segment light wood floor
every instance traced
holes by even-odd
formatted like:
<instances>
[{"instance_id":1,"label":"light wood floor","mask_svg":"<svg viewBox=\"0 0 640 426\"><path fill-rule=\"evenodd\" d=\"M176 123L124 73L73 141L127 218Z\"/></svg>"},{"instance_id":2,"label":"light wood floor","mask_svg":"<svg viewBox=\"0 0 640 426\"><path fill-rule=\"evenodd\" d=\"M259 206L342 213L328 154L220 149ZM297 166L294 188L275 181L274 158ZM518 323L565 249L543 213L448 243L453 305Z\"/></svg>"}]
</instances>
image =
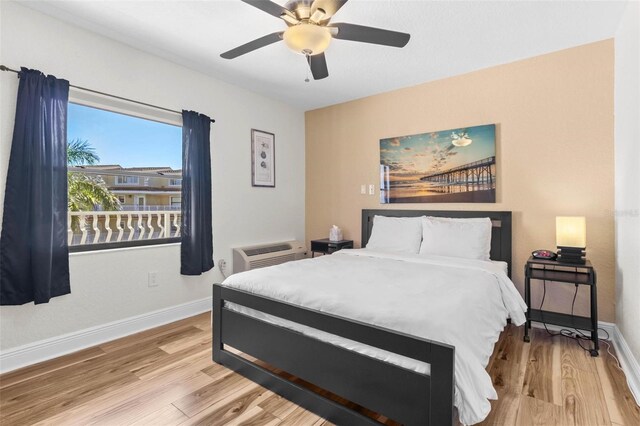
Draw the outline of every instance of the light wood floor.
<instances>
[{"instance_id":1,"label":"light wood floor","mask_svg":"<svg viewBox=\"0 0 640 426\"><path fill-rule=\"evenodd\" d=\"M211 361L211 331L209 315L205 314L144 332L0 376L0 425L48 424L158 425L198 424L215 425L329 425L326 421ZM492 412L484 424L507 425L551 424L572 425L640 425L640 409L634 402L623 375L617 368L613 359L603 350L599 358L591 358L571 340L548 337L543 330L535 330L531 344L522 343L521 328L509 326L503 333L488 367L500 399L492 404Z\"/></svg>"}]
</instances>

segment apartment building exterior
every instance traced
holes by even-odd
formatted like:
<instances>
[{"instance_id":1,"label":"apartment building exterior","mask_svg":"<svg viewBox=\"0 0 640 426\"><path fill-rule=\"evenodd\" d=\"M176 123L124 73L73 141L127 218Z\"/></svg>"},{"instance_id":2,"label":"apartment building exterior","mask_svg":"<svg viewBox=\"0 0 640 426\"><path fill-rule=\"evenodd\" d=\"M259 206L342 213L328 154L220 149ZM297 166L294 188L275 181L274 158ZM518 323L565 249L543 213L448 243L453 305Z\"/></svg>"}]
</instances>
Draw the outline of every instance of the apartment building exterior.
<instances>
[{"instance_id":1,"label":"apartment building exterior","mask_svg":"<svg viewBox=\"0 0 640 426\"><path fill-rule=\"evenodd\" d=\"M94 166L82 166L84 172L100 175L105 182L110 191L118 197L123 211L148 211L181 210L181 202L182 171L173 169L169 167L131 167L125 168L118 165L98 165Z\"/></svg>"}]
</instances>

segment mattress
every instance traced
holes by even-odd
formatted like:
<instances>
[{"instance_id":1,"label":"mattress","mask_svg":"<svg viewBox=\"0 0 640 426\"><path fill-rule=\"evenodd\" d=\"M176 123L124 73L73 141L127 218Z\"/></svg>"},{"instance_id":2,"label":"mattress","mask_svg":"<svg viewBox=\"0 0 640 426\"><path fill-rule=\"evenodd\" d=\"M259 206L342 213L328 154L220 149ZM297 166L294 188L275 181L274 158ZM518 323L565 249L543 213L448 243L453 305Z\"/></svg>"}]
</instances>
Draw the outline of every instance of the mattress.
<instances>
[{"instance_id":1,"label":"mattress","mask_svg":"<svg viewBox=\"0 0 640 426\"><path fill-rule=\"evenodd\" d=\"M472 424L482 421L490 411L489 399L498 399L485 368L493 351L493 347L509 317L517 325L524 323L526 308L524 301L507 276L505 263L431 256L394 254L364 249L340 251L329 256L303 260L232 275L224 281L223 285L305 307L391 329L455 346L455 403L461 423ZM430 374L429 364L357 342L244 307L229 303L228 308L273 324L288 328L329 343L424 374Z\"/></svg>"}]
</instances>

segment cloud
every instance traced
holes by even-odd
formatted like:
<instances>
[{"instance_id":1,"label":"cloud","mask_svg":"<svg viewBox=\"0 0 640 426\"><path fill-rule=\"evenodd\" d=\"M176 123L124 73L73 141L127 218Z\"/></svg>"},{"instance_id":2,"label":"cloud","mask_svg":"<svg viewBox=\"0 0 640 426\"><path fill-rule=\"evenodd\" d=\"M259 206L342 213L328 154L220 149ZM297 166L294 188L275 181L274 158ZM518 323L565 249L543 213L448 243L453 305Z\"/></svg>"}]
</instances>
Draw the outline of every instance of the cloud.
<instances>
[{"instance_id":1,"label":"cloud","mask_svg":"<svg viewBox=\"0 0 640 426\"><path fill-rule=\"evenodd\" d=\"M404 150L407 151L412 151L412 148L409 147L405 147Z\"/></svg>"},{"instance_id":2,"label":"cloud","mask_svg":"<svg viewBox=\"0 0 640 426\"><path fill-rule=\"evenodd\" d=\"M430 147L430 152L433 157L433 162L431 166L431 171L436 172L443 170L449 161L450 157L457 155L457 151L455 151L455 146L449 143L443 146L442 144L432 143Z\"/></svg>"},{"instance_id":3,"label":"cloud","mask_svg":"<svg viewBox=\"0 0 640 426\"><path fill-rule=\"evenodd\" d=\"M382 166L388 167L389 171L395 174L413 174L417 173L416 167L416 163L409 161L410 162L402 161L392 161L384 159L380 161Z\"/></svg>"},{"instance_id":4,"label":"cloud","mask_svg":"<svg viewBox=\"0 0 640 426\"><path fill-rule=\"evenodd\" d=\"M389 142L390 146L400 146L400 142L399 138L394 138Z\"/></svg>"},{"instance_id":5,"label":"cloud","mask_svg":"<svg viewBox=\"0 0 640 426\"><path fill-rule=\"evenodd\" d=\"M401 163L400 163L396 161L391 161L384 159L382 160L381 161L381 165L388 167L389 167L390 171L394 171L401 170L402 168Z\"/></svg>"}]
</instances>

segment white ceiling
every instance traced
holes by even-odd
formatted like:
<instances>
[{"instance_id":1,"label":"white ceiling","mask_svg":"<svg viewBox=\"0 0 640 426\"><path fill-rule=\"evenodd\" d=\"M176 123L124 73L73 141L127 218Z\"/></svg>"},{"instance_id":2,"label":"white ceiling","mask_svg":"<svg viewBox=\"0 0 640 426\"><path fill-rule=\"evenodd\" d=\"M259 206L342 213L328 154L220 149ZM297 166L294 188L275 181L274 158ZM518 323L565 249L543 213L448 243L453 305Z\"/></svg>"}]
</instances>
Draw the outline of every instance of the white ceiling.
<instances>
[{"instance_id":1,"label":"white ceiling","mask_svg":"<svg viewBox=\"0 0 640 426\"><path fill-rule=\"evenodd\" d=\"M403 49L339 40L333 40L326 53L330 76L324 80L304 82L308 69L303 57L292 52L282 43L277 43L232 60L219 58L221 53L263 35L285 29L284 22L238 0L190 1L75 1L21 1L27 6L228 82L309 110L396 89L613 37L625 7L625 1L471 1L351 0L333 17L333 22L345 22L378 27L411 33L411 40ZM275 0L282 5L287 0Z\"/></svg>"}]
</instances>

